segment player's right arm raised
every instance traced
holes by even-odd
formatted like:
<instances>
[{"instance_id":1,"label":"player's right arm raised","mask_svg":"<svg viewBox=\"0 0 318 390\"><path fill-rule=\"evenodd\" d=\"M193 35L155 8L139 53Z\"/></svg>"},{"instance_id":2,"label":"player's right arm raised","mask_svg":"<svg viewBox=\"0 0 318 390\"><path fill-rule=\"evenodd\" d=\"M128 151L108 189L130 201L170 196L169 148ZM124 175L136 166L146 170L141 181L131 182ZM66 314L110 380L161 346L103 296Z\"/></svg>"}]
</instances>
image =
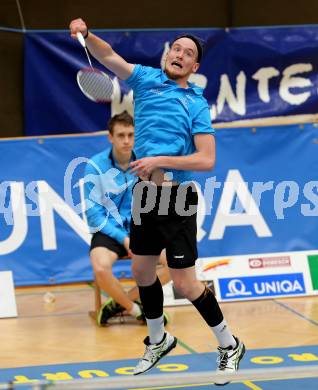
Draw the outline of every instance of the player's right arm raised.
<instances>
[{"instance_id":1,"label":"player's right arm raised","mask_svg":"<svg viewBox=\"0 0 318 390\"><path fill-rule=\"evenodd\" d=\"M85 41L86 41L86 45L90 53L102 64L108 69L113 72L116 76L123 80L127 79L131 74L134 68L134 65L127 62L121 56L117 54L107 42L101 39L95 35L93 33L89 32L88 36ZM77 32L81 32L86 37L88 29L86 23L81 19L79 18L74 20L70 24L70 31L73 38L77 39L76 34Z\"/></svg>"}]
</instances>

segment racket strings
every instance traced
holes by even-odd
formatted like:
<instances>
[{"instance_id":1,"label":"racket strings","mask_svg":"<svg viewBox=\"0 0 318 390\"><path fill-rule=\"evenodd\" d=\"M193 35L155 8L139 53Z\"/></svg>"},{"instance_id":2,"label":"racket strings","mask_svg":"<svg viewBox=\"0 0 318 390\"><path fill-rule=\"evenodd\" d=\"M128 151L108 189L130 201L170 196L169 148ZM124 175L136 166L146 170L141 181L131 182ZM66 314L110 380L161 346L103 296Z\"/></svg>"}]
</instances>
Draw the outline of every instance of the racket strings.
<instances>
[{"instance_id":1,"label":"racket strings","mask_svg":"<svg viewBox=\"0 0 318 390\"><path fill-rule=\"evenodd\" d=\"M95 69L86 69L78 72L77 79L80 86L84 94L92 100L96 102L105 102L110 101L113 93L113 84L111 79L104 73Z\"/></svg>"}]
</instances>

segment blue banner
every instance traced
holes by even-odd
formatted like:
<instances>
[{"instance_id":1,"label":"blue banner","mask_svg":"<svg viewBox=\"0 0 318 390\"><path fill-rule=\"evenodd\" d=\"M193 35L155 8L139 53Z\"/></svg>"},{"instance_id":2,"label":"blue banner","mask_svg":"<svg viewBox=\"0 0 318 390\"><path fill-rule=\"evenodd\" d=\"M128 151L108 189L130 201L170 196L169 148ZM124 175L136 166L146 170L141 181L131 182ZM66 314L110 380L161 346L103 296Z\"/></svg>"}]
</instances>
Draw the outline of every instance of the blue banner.
<instances>
[{"instance_id":1,"label":"blue banner","mask_svg":"<svg viewBox=\"0 0 318 390\"><path fill-rule=\"evenodd\" d=\"M317 69L318 61L317 52L318 26L291 27L186 30L201 38L205 43L204 54L199 71L190 79L203 88L211 110L211 116L214 123L248 119L288 116L303 114L313 114L317 112ZM127 85L115 78L115 92L113 100L110 104L97 104L87 99L78 88L76 81L76 73L81 68L89 65L84 51L78 42L71 39L67 31L60 32L26 32L25 37L24 99L25 131L27 135L89 132L105 129L108 117L126 109L132 113L132 94ZM98 35L108 41L118 53L131 63L139 63L155 67L163 66L165 54L169 47L169 43L180 31L165 30L157 31L96 31ZM94 62L95 67L104 68L100 65Z\"/></svg>"},{"instance_id":2,"label":"blue banner","mask_svg":"<svg viewBox=\"0 0 318 390\"><path fill-rule=\"evenodd\" d=\"M80 203L80 192L78 187L72 188L65 188L64 178L70 162L81 157L89 157L107 147L108 143L105 135L96 137L87 136L55 138L37 138L0 141L0 165L6 168L1 170L0 181L0 270L13 270L15 285L50 284L92 280L92 273L89 258L89 246L90 238L85 229L85 223L80 221L84 216L75 214L74 207ZM73 187L83 175L85 163L81 163L72 173L72 182L67 184ZM73 205L67 206L65 199L71 190Z\"/></svg>"},{"instance_id":3,"label":"blue banner","mask_svg":"<svg viewBox=\"0 0 318 390\"><path fill-rule=\"evenodd\" d=\"M196 173L194 177L199 192L200 206L198 218L198 245L200 257L218 257L251 254L313 250L318 249L318 158L317 148L318 130L315 125L231 129L217 131L217 164L212 172ZM0 141L0 202L0 270L12 270L16 285L24 285L73 282L92 280L92 274L88 252L90 239L83 214L81 181L87 159L109 146L105 134L94 135L4 140Z\"/></svg>"},{"instance_id":4,"label":"blue banner","mask_svg":"<svg viewBox=\"0 0 318 390\"><path fill-rule=\"evenodd\" d=\"M243 299L249 299L262 297L263 298L274 296L287 296L303 294L306 292L303 275L302 273L290 273L288 274L279 274L258 276L254 276L235 278L223 278L219 279L220 292L222 300Z\"/></svg>"}]
</instances>

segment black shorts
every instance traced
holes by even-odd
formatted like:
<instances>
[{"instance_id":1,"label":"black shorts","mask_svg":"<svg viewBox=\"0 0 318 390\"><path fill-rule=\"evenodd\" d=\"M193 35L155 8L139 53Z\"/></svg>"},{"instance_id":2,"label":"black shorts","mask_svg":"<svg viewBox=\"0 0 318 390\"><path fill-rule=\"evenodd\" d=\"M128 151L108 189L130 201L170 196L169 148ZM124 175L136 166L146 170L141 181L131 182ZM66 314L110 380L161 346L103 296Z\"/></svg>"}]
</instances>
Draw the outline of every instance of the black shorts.
<instances>
[{"instance_id":1,"label":"black shorts","mask_svg":"<svg viewBox=\"0 0 318 390\"><path fill-rule=\"evenodd\" d=\"M139 188L139 195L135 192L139 182L134 186L133 201L133 211L131 223L130 240L130 248L135 255L150 255L155 256L159 255L164 248L166 249L168 267L180 269L194 266L197 258L197 243L196 239L197 233L197 211L198 197L193 184L189 182L190 186L184 184L171 187L171 196L168 195L168 204L161 200L167 192L166 187L156 186L147 182L143 182L143 184L152 187L150 192L148 187L144 187L142 192ZM153 191L154 186L156 189L156 196L154 208L146 213L139 213L138 208L145 207L148 198ZM193 215L183 215L187 213ZM141 218L135 218L136 215ZM179 195L183 192L183 196Z\"/></svg>"},{"instance_id":2,"label":"black shorts","mask_svg":"<svg viewBox=\"0 0 318 390\"><path fill-rule=\"evenodd\" d=\"M95 248L98 247L103 247L108 249L113 252L115 252L118 256L120 258L128 256L128 254L124 246L109 236L100 232L97 232L93 234L91 242L90 251Z\"/></svg>"}]
</instances>

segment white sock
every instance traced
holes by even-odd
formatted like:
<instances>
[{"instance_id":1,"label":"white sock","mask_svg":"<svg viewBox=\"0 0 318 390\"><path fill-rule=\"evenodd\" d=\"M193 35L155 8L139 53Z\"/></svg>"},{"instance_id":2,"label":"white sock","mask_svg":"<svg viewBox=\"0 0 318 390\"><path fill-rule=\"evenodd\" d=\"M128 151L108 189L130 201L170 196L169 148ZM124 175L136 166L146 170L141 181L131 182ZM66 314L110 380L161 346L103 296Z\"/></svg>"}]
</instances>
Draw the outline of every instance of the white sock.
<instances>
[{"instance_id":1,"label":"white sock","mask_svg":"<svg viewBox=\"0 0 318 390\"><path fill-rule=\"evenodd\" d=\"M234 348L236 346L236 342L225 320L224 320L218 325L210 328L213 332L219 343L220 347L225 348L231 346Z\"/></svg>"},{"instance_id":2,"label":"white sock","mask_svg":"<svg viewBox=\"0 0 318 390\"><path fill-rule=\"evenodd\" d=\"M151 344L156 344L160 342L163 339L165 331L164 326L164 317L163 315L158 318L154 319L146 319L147 323L149 336L149 340Z\"/></svg>"},{"instance_id":3,"label":"white sock","mask_svg":"<svg viewBox=\"0 0 318 390\"><path fill-rule=\"evenodd\" d=\"M134 302L133 301L133 305L131 310L127 312L131 315L131 316L136 317L140 316L142 314L140 309L139 305Z\"/></svg>"}]
</instances>

